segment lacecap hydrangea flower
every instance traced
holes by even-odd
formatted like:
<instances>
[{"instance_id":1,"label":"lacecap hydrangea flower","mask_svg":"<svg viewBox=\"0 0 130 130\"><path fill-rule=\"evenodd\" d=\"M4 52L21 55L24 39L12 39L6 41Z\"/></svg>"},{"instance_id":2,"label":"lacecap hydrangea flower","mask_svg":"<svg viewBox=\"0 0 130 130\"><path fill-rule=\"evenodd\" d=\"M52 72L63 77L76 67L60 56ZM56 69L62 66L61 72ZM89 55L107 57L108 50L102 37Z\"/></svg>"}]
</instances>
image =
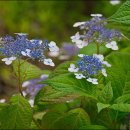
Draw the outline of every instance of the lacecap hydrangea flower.
<instances>
[{"instance_id":1,"label":"lacecap hydrangea flower","mask_svg":"<svg viewBox=\"0 0 130 130\"><path fill-rule=\"evenodd\" d=\"M15 38L11 36L7 35L1 38L0 45L0 53L4 58L1 60L6 63L5 64L9 65L15 60L18 58L20 58L24 57L28 58L42 62L46 65L54 66L54 65L53 61L49 58L46 58L44 54L45 54L45 52L49 50L49 51L54 52L59 50L59 49L54 41L51 41L50 43L46 40L43 41L38 39L34 39L30 40L27 38L27 34L21 33L16 33L16 34Z\"/></svg>"},{"instance_id":2,"label":"lacecap hydrangea flower","mask_svg":"<svg viewBox=\"0 0 130 130\"><path fill-rule=\"evenodd\" d=\"M35 95L39 92L41 88L45 86L45 84L40 84L40 82L47 79L48 77L48 75L44 74L42 75L40 76L42 77L35 79L34 79L27 81L23 82L22 86L24 90L23 93L24 96L29 95L30 100L31 99L34 99Z\"/></svg>"},{"instance_id":3,"label":"lacecap hydrangea flower","mask_svg":"<svg viewBox=\"0 0 130 130\"><path fill-rule=\"evenodd\" d=\"M109 29L106 27L107 23L107 20L101 15L103 14L91 14L92 18L93 19L83 22L78 22L73 25L73 27L79 27L83 32L81 35L78 31L74 36L71 36L71 38L72 42L76 43L77 47L79 48L83 48L83 47L88 45L90 43L97 43L101 45L102 44L106 44L106 47L111 48L113 50L117 50L118 48L118 47L115 40L120 40L121 38L121 33L118 31L114 29Z\"/></svg>"},{"instance_id":4,"label":"lacecap hydrangea flower","mask_svg":"<svg viewBox=\"0 0 130 130\"><path fill-rule=\"evenodd\" d=\"M106 77L107 77L106 68L107 67L111 67L111 65L106 61L104 61L104 59L103 55L99 54L100 55L94 54L91 56L86 55L82 54L77 55L81 58L78 60L76 65L74 64L70 64L70 67L68 69L69 72L73 72L75 76L77 79L81 79L85 78L87 81L92 83L93 84L98 84L98 79L95 78L96 75L100 73L104 74L102 75Z\"/></svg>"}]
</instances>

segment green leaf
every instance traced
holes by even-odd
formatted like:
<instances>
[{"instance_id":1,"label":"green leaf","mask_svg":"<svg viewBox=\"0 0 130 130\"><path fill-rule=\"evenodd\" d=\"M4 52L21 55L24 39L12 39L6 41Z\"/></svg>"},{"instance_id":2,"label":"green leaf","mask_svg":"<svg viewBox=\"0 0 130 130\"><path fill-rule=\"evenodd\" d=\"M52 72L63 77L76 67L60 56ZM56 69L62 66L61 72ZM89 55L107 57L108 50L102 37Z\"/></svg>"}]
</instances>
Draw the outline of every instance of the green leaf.
<instances>
[{"instance_id":1,"label":"green leaf","mask_svg":"<svg viewBox=\"0 0 130 130\"><path fill-rule=\"evenodd\" d=\"M31 124L32 118L32 110L30 105L24 98L19 95L16 95L12 97L9 104L2 109L0 111L0 128L3 129L29 129Z\"/></svg>"},{"instance_id":2,"label":"green leaf","mask_svg":"<svg viewBox=\"0 0 130 130\"><path fill-rule=\"evenodd\" d=\"M19 66L20 63L20 71L21 83L27 80L29 80L35 78L39 78L39 76L41 76L43 74L49 74L49 71L43 70L42 70L36 66L31 64L31 63L28 62L23 60L17 60L13 63L13 67L17 77L18 77L19 73L19 68L18 70Z\"/></svg>"},{"instance_id":3,"label":"green leaf","mask_svg":"<svg viewBox=\"0 0 130 130\"><path fill-rule=\"evenodd\" d=\"M68 95L86 96L91 97L95 99L97 99L97 95L100 90L98 89L97 85L94 85L88 82L84 79L79 80L75 78L74 74L67 74L63 75L59 75L53 78L49 79L45 81L42 81L46 84L47 84L57 91L59 91L63 92Z\"/></svg>"},{"instance_id":4,"label":"green leaf","mask_svg":"<svg viewBox=\"0 0 130 130\"><path fill-rule=\"evenodd\" d=\"M42 123L42 127L45 129L78 129L83 126L90 125L90 120L88 115L83 109L79 108L75 109L74 109L68 112L64 113L57 111L50 111L43 116Z\"/></svg>"},{"instance_id":5,"label":"green leaf","mask_svg":"<svg viewBox=\"0 0 130 130\"><path fill-rule=\"evenodd\" d=\"M117 22L118 23L130 25L130 1L128 0L117 10L118 11L114 14L109 18L108 17L108 21Z\"/></svg>"},{"instance_id":6,"label":"green leaf","mask_svg":"<svg viewBox=\"0 0 130 130\"><path fill-rule=\"evenodd\" d=\"M43 87L35 97L35 104L38 105L42 105L44 101L45 102L57 103L61 103L67 101L68 101L77 97L76 95L67 95L69 94L63 91L55 91L57 90L50 88L52 87L47 86L45 87Z\"/></svg>"},{"instance_id":7,"label":"green leaf","mask_svg":"<svg viewBox=\"0 0 130 130\"><path fill-rule=\"evenodd\" d=\"M97 103L98 113L102 110L102 109L107 108L111 105L109 104Z\"/></svg>"},{"instance_id":8,"label":"green leaf","mask_svg":"<svg viewBox=\"0 0 130 130\"><path fill-rule=\"evenodd\" d=\"M121 104L114 104L110 106L110 108L116 110L124 112L130 112L130 104L126 104L122 103L123 104L119 103Z\"/></svg>"},{"instance_id":9,"label":"green leaf","mask_svg":"<svg viewBox=\"0 0 130 130\"><path fill-rule=\"evenodd\" d=\"M98 97L100 102L105 103L105 104L110 102L112 100L113 96L113 92L111 84L111 82L110 82L105 86L104 87L99 96L100 97Z\"/></svg>"},{"instance_id":10,"label":"green leaf","mask_svg":"<svg viewBox=\"0 0 130 130\"><path fill-rule=\"evenodd\" d=\"M107 82L111 81L111 84L113 92L113 101L121 96L123 96L127 94L130 94L130 86L129 88L130 84L130 54L128 53L112 53L107 57L107 61L113 66L107 69L108 77L106 79Z\"/></svg>"}]
</instances>

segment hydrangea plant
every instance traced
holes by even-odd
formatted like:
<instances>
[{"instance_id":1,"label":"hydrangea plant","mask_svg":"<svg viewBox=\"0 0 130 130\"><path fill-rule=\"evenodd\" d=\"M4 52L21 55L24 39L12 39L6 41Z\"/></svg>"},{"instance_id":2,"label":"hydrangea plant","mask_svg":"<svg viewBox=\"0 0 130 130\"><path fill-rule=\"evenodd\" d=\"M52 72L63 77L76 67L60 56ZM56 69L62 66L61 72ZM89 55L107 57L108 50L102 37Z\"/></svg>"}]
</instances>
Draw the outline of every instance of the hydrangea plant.
<instances>
[{"instance_id":1,"label":"hydrangea plant","mask_svg":"<svg viewBox=\"0 0 130 130\"><path fill-rule=\"evenodd\" d=\"M128 0L117 10L118 11L109 18L105 18L100 14L91 14L91 19L84 22L78 22L73 25L75 27L79 27L80 31L73 36L71 38L73 44L70 46L64 45L59 49L53 41L49 42L45 40L34 39L30 40L27 38L27 34L21 33L17 33L15 37L9 36L5 36L0 39L0 53L3 62L7 65L12 65L18 84L18 89L20 94L14 94L9 101L4 99L0 99L0 129L57 129L55 130L64 129L62 130L71 129L87 130L100 129L102 130L107 129L129 129L130 119L129 117L130 113L130 53L129 55L130 46L124 49L120 49L121 44L123 39L130 39L124 35L124 28L129 30L130 20L130 1ZM61 50L66 52L71 51L68 55L77 55L72 59L75 61L67 61L57 66L53 71L43 70L34 65L33 66L33 61L38 61L43 65L56 66L51 59L46 57L46 53L50 55L55 54L62 55ZM125 34L130 33L125 30ZM75 47L74 51L71 50ZM114 29L112 28L114 23Z\"/></svg>"}]
</instances>

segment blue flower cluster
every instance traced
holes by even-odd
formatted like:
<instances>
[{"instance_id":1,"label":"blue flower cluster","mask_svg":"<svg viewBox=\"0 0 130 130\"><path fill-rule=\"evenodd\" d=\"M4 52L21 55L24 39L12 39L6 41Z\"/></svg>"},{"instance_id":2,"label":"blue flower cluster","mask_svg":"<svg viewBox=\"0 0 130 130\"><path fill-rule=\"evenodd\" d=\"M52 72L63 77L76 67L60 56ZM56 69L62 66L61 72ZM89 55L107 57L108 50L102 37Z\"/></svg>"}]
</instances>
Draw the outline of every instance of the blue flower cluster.
<instances>
[{"instance_id":1,"label":"blue flower cluster","mask_svg":"<svg viewBox=\"0 0 130 130\"><path fill-rule=\"evenodd\" d=\"M79 70L80 71L81 71L83 75L87 78L88 78L93 75L98 74L98 72L102 70L103 66L102 62L97 58L93 56L88 56L86 55L82 57L77 63Z\"/></svg>"},{"instance_id":2,"label":"blue flower cluster","mask_svg":"<svg viewBox=\"0 0 130 130\"><path fill-rule=\"evenodd\" d=\"M52 52L59 51L59 49L54 41L51 41L49 44L47 40L44 40L44 43L43 41L38 39L28 40L27 38L27 34L19 33L17 33L15 38L12 37L7 35L6 36L1 38L0 47L0 54L7 58L5 58L1 60L5 62L5 64L9 65L13 62L12 61L17 59L18 58L26 57L30 58L34 60L37 60L42 62L46 65L54 66L54 64L51 59L46 59L45 55L44 55L47 50L48 50Z\"/></svg>"},{"instance_id":3,"label":"blue flower cluster","mask_svg":"<svg viewBox=\"0 0 130 130\"><path fill-rule=\"evenodd\" d=\"M81 28L79 29L84 30L83 39L87 39L89 41L87 42L92 42L105 43L113 41L115 39L116 39L120 40L121 38L121 33L118 31L114 29L111 30L111 29L106 28L107 23L105 18L101 17L101 18L97 16L94 16L92 19L86 22L79 27Z\"/></svg>"},{"instance_id":4,"label":"blue flower cluster","mask_svg":"<svg viewBox=\"0 0 130 130\"><path fill-rule=\"evenodd\" d=\"M112 42L116 40L120 40L121 38L122 37L120 32L114 29L108 29L107 26L107 21L104 17L103 18L101 14L92 14L93 18L92 19L85 22L78 22L73 25L73 27L79 27L81 31L82 29L83 31L82 35L81 33L80 35L78 31L74 36L71 36L72 42L76 43L77 47L79 48L83 48L83 47L88 45L88 44L93 42L96 43L101 44L105 43L105 44L109 43L109 47L106 48L110 48L114 49L111 47L111 43L113 46L113 43Z\"/></svg>"},{"instance_id":5,"label":"blue flower cluster","mask_svg":"<svg viewBox=\"0 0 130 130\"><path fill-rule=\"evenodd\" d=\"M77 61L77 65L75 66L74 64L70 64L70 68L69 66L68 71L74 73L76 78L79 79L85 78L87 81L92 83L93 84L98 84L98 79L95 78L95 77L97 74L102 73L103 76L107 77L106 68L107 67L111 67L111 65L106 61L104 61L104 56L100 54L94 54L91 56L86 55L82 54L77 55L80 57L80 60Z\"/></svg>"},{"instance_id":6,"label":"blue flower cluster","mask_svg":"<svg viewBox=\"0 0 130 130\"><path fill-rule=\"evenodd\" d=\"M2 43L0 45L0 52L3 56L8 57L15 56L13 57L18 57L27 56L33 59L37 59L42 60L46 57L43 55L45 51L49 48L48 43L45 39L44 43L43 44L41 40L29 40L27 39L27 35L25 34L16 34L16 37L14 38L10 36L6 35L7 36L2 37Z\"/></svg>"}]
</instances>

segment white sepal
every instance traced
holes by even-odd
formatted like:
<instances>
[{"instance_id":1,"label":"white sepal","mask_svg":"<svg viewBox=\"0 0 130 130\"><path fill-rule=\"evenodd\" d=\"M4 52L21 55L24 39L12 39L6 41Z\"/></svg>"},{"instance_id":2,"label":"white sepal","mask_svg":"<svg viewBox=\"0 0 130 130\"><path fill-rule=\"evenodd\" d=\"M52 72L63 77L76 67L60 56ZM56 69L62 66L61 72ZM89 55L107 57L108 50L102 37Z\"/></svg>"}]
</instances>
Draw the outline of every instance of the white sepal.
<instances>
[{"instance_id":1,"label":"white sepal","mask_svg":"<svg viewBox=\"0 0 130 130\"><path fill-rule=\"evenodd\" d=\"M107 77L106 69L103 68L101 71L104 76Z\"/></svg>"},{"instance_id":2,"label":"white sepal","mask_svg":"<svg viewBox=\"0 0 130 130\"><path fill-rule=\"evenodd\" d=\"M75 77L78 79L81 79L86 77L84 75L79 73L75 73Z\"/></svg>"},{"instance_id":3,"label":"white sepal","mask_svg":"<svg viewBox=\"0 0 130 130\"><path fill-rule=\"evenodd\" d=\"M118 47L116 41L112 41L112 42L106 44L106 47L111 49L114 50L118 50Z\"/></svg>"},{"instance_id":4,"label":"white sepal","mask_svg":"<svg viewBox=\"0 0 130 130\"><path fill-rule=\"evenodd\" d=\"M83 25L87 22L77 22L72 26L74 27L78 27Z\"/></svg>"},{"instance_id":5,"label":"white sepal","mask_svg":"<svg viewBox=\"0 0 130 130\"><path fill-rule=\"evenodd\" d=\"M95 78L88 78L87 81L92 83L93 84L98 84L97 79Z\"/></svg>"},{"instance_id":6,"label":"white sepal","mask_svg":"<svg viewBox=\"0 0 130 130\"><path fill-rule=\"evenodd\" d=\"M47 65L51 66L55 66L55 65L52 60L53 59L44 59L44 64Z\"/></svg>"},{"instance_id":7,"label":"white sepal","mask_svg":"<svg viewBox=\"0 0 130 130\"><path fill-rule=\"evenodd\" d=\"M76 67L74 64L70 64L70 67L68 69L69 72L78 72L79 69L77 68Z\"/></svg>"}]
</instances>

